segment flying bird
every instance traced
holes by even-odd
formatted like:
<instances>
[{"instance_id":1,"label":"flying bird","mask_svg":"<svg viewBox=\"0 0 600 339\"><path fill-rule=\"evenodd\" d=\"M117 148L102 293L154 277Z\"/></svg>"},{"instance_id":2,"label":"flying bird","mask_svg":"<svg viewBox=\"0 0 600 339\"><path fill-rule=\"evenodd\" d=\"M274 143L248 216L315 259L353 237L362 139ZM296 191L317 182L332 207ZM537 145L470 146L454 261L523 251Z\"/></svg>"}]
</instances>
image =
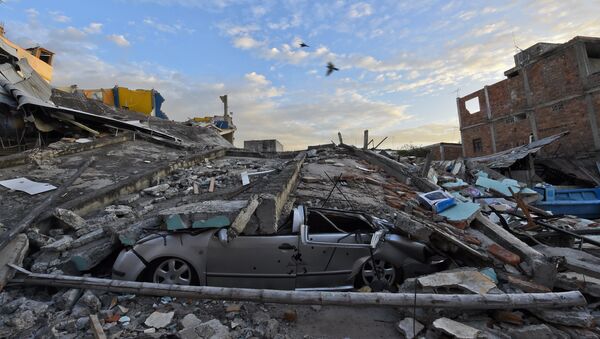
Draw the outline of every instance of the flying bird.
<instances>
[{"instance_id":1,"label":"flying bird","mask_svg":"<svg viewBox=\"0 0 600 339\"><path fill-rule=\"evenodd\" d=\"M300 48L310 47L310 46L303 42L300 42L299 45Z\"/></svg>"},{"instance_id":2,"label":"flying bird","mask_svg":"<svg viewBox=\"0 0 600 339\"><path fill-rule=\"evenodd\" d=\"M339 71L338 67L337 69L334 64L330 62L328 62L327 67L327 71L326 76L332 75L333 71Z\"/></svg>"}]
</instances>

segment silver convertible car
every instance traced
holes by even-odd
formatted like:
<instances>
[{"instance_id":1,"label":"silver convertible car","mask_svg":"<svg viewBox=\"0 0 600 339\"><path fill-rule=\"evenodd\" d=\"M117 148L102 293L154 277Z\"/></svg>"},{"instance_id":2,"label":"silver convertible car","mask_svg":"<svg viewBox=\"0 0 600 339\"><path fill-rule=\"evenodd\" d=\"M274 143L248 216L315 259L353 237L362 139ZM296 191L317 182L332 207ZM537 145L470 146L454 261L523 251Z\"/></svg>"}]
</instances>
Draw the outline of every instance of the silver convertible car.
<instances>
[{"instance_id":1,"label":"silver convertible car","mask_svg":"<svg viewBox=\"0 0 600 339\"><path fill-rule=\"evenodd\" d=\"M447 261L437 256L424 244L412 241L398 233L393 224L365 213L298 206L292 212L286 223L280 227L277 234L265 235L240 235L230 239L226 228L217 229L189 230L182 232L165 231L147 236L136 243L133 247L124 249L119 255L113 267L113 279L187 285L192 284L227 287L303 290L346 290L367 285L376 290L393 290L396 284L408 277L439 271L447 267Z\"/></svg>"}]
</instances>

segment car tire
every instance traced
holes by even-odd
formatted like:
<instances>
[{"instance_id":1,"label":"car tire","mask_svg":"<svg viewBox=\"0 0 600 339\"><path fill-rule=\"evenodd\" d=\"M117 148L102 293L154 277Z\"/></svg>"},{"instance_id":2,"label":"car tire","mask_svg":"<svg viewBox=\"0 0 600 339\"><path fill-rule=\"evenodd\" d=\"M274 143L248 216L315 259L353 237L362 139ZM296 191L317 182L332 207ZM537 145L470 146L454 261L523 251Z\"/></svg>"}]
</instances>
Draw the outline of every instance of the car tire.
<instances>
[{"instance_id":1,"label":"car tire","mask_svg":"<svg viewBox=\"0 0 600 339\"><path fill-rule=\"evenodd\" d=\"M191 264L185 260L175 257L162 257L154 260L150 263L145 271L143 280L149 282L170 284L183 285L198 285L198 277L196 272Z\"/></svg>"},{"instance_id":2,"label":"car tire","mask_svg":"<svg viewBox=\"0 0 600 339\"><path fill-rule=\"evenodd\" d=\"M396 267L384 259L368 259L362 266L361 269L356 278L356 286L358 287L369 286L372 291L376 292L384 290L395 292L397 289L396 284L403 282L403 273L402 269Z\"/></svg>"}]
</instances>

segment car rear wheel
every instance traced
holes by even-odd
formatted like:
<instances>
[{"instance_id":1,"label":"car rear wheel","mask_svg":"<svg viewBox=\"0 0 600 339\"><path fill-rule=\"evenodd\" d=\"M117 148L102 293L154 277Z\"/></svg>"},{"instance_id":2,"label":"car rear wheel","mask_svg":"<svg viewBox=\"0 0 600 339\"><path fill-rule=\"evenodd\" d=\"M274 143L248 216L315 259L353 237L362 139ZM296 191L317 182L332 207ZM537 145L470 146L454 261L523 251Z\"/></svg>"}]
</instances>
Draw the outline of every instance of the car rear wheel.
<instances>
[{"instance_id":1,"label":"car rear wheel","mask_svg":"<svg viewBox=\"0 0 600 339\"><path fill-rule=\"evenodd\" d=\"M170 258L163 258L155 260L149 267L149 268L146 280L156 283L183 285L190 285L194 283L196 279L196 275L193 267L184 260L172 257Z\"/></svg>"},{"instance_id":2,"label":"car rear wheel","mask_svg":"<svg viewBox=\"0 0 600 339\"><path fill-rule=\"evenodd\" d=\"M359 285L366 286L370 286L374 291L377 290L394 288L397 281L400 280L401 271L388 262L382 259L369 259L363 264L359 278L361 280Z\"/></svg>"}]
</instances>

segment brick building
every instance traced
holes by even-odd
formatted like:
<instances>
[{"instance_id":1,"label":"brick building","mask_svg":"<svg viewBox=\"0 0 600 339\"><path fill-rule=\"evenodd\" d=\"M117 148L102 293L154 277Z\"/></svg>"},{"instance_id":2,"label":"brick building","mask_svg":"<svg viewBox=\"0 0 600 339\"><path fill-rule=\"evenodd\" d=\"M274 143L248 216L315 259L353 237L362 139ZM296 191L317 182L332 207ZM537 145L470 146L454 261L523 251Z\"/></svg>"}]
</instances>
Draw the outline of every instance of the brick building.
<instances>
[{"instance_id":1,"label":"brick building","mask_svg":"<svg viewBox=\"0 0 600 339\"><path fill-rule=\"evenodd\" d=\"M442 142L422 147L428 149L432 152L432 160L442 160L440 161L449 160L455 160L462 157L462 145L457 143L446 143Z\"/></svg>"},{"instance_id":2,"label":"brick building","mask_svg":"<svg viewBox=\"0 0 600 339\"><path fill-rule=\"evenodd\" d=\"M457 104L464 157L474 157L494 153L528 143L532 139L539 139L566 131L571 132L554 144L543 150L546 154L566 156L593 151L600 150L600 134L598 130L600 116L600 38L584 37L576 37L564 44L538 43L514 56L515 66L504 73L505 79L461 98L457 98Z\"/></svg>"}]
</instances>

